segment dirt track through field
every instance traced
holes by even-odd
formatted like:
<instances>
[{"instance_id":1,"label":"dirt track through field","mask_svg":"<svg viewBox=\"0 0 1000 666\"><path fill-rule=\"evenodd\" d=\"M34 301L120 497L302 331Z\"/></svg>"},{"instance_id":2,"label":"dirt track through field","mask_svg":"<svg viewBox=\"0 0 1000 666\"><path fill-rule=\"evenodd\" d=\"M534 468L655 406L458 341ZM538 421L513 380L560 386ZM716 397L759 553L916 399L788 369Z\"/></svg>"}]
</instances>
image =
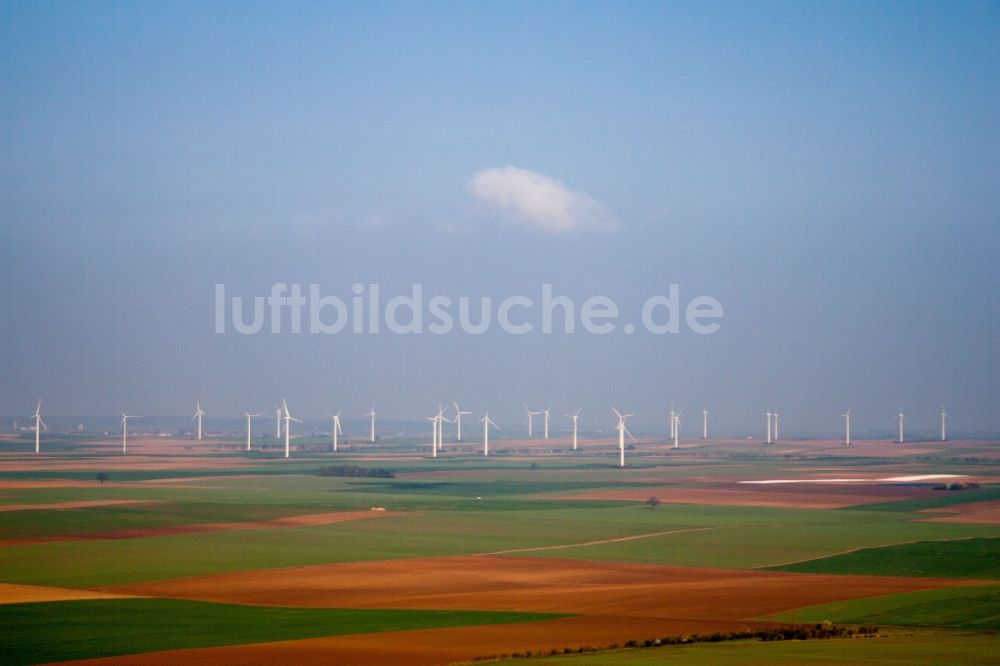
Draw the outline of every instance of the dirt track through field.
<instances>
[{"instance_id":1,"label":"dirt track through field","mask_svg":"<svg viewBox=\"0 0 1000 666\"><path fill-rule=\"evenodd\" d=\"M156 500L118 499L116 500L106 500L72 501L47 503L27 504L16 504L0 505L0 512L8 512L28 510L65 510L119 505L153 503L159 502Z\"/></svg>"},{"instance_id":2,"label":"dirt track through field","mask_svg":"<svg viewBox=\"0 0 1000 666\"><path fill-rule=\"evenodd\" d=\"M637 540L654 537L685 533L726 529L726 526L714 527L689 528L665 531L600 540L568 544L512 549L479 554L483 556L491 556L531 552L545 551L599 545Z\"/></svg>"}]
</instances>

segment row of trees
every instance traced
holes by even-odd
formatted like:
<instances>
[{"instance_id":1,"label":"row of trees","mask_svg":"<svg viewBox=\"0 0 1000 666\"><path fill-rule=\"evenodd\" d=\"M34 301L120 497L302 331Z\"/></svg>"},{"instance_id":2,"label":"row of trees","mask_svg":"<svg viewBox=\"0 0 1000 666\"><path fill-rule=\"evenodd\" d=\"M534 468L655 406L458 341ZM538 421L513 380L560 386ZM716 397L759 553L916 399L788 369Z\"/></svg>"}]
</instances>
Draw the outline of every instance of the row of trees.
<instances>
[{"instance_id":1,"label":"row of trees","mask_svg":"<svg viewBox=\"0 0 1000 666\"><path fill-rule=\"evenodd\" d=\"M325 466L320 469L320 475L326 477L346 477L369 478L394 478L395 474L393 470L380 468L366 468L350 465L339 465L337 466Z\"/></svg>"},{"instance_id":2,"label":"row of trees","mask_svg":"<svg viewBox=\"0 0 1000 666\"><path fill-rule=\"evenodd\" d=\"M583 646L575 648L552 649L548 651L529 651L479 657L473 661L486 661L553 656L563 654L574 654L609 651L624 648L651 648L663 646L743 640L775 641L844 638L877 636L879 630L878 626L862 626L857 629L836 626L828 622L811 625L794 625L707 634L696 634L645 639L641 641L631 640L621 645L615 643L605 646Z\"/></svg>"}]
</instances>

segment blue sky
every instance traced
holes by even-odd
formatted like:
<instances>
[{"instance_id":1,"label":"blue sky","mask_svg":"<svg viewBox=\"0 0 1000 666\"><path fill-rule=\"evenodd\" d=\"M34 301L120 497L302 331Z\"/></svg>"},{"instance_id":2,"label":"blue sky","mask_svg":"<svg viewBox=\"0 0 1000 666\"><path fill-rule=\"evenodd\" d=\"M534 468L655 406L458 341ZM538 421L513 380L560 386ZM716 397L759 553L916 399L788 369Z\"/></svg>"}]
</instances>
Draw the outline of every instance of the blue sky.
<instances>
[{"instance_id":1,"label":"blue sky","mask_svg":"<svg viewBox=\"0 0 1000 666\"><path fill-rule=\"evenodd\" d=\"M638 429L659 427L671 402L693 413L707 405L722 430L752 431L769 405L782 412L785 432L837 432L844 409L854 407L856 430L889 430L900 403L914 429L931 429L944 402L958 430L999 432L1000 246L1000 7L995 3L353 3L2 3L0 9L0 270L4 282L0 414L28 414L40 394L52 414L186 414L198 398L211 415L268 410L284 396L300 416L365 412L374 401L386 416L416 420L452 398L518 425L522 399L562 413L583 406L582 423L603 426L612 403L635 412ZM543 282L570 296L609 295L632 314L645 299L679 283L683 298L711 294L726 310L716 335L348 335L218 335L213 332L213 286L223 282L236 296L264 295L275 282L317 283L346 299L354 282L378 282L390 296L419 281L430 294L536 297ZM528 209L504 208L470 186L477 173L507 166L531 172L598 206L615 227L546 232Z\"/></svg>"}]
</instances>

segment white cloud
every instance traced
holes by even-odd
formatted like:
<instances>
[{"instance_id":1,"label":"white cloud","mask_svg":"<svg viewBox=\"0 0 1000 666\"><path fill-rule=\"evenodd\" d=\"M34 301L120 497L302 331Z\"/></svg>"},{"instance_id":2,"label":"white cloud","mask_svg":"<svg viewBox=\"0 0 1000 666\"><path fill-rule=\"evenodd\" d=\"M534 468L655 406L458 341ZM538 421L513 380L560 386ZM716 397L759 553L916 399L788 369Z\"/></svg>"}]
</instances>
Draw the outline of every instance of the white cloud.
<instances>
[{"instance_id":1,"label":"white cloud","mask_svg":"<svg viewBox=\"0 0 1000 666\"><path fill-rule=\"evenodd\" d=\"M468 185L470 192L483 203L502 212L514 222L527 229L555 234L573 231L609 231L616 228L617 221L612 211L602 204L584 193L571 190L561 183L545 175L511 166L484 169L473 176Z\"/></svg>"}]
</instances>

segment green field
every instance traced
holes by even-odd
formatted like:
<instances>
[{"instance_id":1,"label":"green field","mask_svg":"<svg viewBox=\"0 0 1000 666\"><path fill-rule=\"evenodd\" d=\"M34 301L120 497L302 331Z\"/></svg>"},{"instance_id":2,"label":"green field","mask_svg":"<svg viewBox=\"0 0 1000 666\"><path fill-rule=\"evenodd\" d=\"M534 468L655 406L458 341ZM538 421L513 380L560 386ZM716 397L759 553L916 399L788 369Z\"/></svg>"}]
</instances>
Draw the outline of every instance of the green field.
<instances>
[{"instance_id":1,"label":"green field","mask_svg":"<svg viewBox=\"0 0 1000 666\"><path fill-rule=\"evenodd\" d=\"M965 540L943 541L926 541L859 550L855 552L778 567L773 569L811 573L861 574L908 576L973 578L994 579L1000 578L1000 538L978 538Z\"/></svg>"},{"instance_id":2,"label":"green field","mask_svg":"<svg viewBox=\"0 0 1000 666\"><path fill-rule=\"evenodd\" d=\"M801 609L769 618L783 621L813 623L827 620L838 623L886 626L931 627L1000 631L1000 585L957 587L841 601Z\"/></svg>"},{"instance_id":3,"label":"green field","mask_svg":"<svg viewBox=\"0 0 1000 666\"><path fill-rule=\"evenodd\" d=\"M441 627L525 622L556 618L560 616L516 612L314 609L249 606L157 599L111 599L0 605L0 653L5 664L21 664L111 656L171 649L206 647L255 642L289 640L347 634Z\"/></svg>"}]
</instances>

